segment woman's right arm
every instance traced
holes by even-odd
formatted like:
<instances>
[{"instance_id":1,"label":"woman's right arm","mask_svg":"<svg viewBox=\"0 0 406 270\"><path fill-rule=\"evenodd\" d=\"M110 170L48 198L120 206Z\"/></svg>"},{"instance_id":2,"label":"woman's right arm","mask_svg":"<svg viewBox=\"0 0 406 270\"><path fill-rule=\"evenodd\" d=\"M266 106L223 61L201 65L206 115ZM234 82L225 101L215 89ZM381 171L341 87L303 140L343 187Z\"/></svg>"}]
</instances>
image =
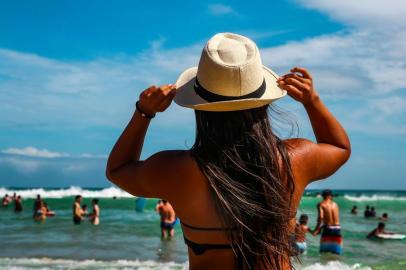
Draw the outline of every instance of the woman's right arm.
<instances>
[{"instance_id":1,"label":"woman's right arm","mask_svg":"<svg viewBox=\"0 0 406 270\"><path fill-rule=\"evenodd\" d=\"M294 139L287 143L294 148L298 154L300 162L300 174L309 181L326 178L331 175L336 171L349 159L351 151L351 147L349 139L345 130L330 111L327 108L321 100L313 86L312 77L306 69L296 67L291 70L292 73L287 74L281 77L278 81L279 86L288 92L291 97L302 103L309 117L317 142L316 143L303 139Z\"/></svg>"}]
</instances>

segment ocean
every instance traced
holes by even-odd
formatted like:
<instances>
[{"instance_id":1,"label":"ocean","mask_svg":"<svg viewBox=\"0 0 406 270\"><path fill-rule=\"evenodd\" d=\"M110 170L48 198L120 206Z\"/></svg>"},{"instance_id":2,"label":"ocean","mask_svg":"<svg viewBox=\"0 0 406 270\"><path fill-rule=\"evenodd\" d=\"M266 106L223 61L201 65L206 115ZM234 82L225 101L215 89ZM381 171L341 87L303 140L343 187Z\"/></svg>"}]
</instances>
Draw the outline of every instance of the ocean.
<instances>
[{"instance_id":1,"label":"ocean","mask_svg":"<svg viewBox=\"0 0 406 270\"><path fill-rule=\"evenodd\" d=\"M0 188L0 195L17 193L23 196L23 213L14 214L12 205L6 208L0 208L0 269L127 269L188 269L187 249L184 243L180 226L176 224L176 234L172 241L161 241L160 237L159 218L154 210L157 199L148 199L143 213L135 212L135 198L128 194L114 187L102 189L84 189L76 187L62 189L30 189ZM386 223L386 230L406 234L406 191L365 191L337 190L335 200L339 205L342 230L344 238L344 252L342 256L321 256L318 251L319 237L307 236L309 250L301 259L301 263L296 263L296 269L338 269L342 270L351 269L406 269L406 240L386 240L374 241L366 239L366 234L378 224L378 218L366 219L361 215L366 205L375 206L378 216L385 212L389 213L389 219ZM71 216L73 195L81 194L84 198L84 202L91 210L91 198L98 198L101 211L100 226L92 226L89 221L74 227ZM316 205L320 200L317 190L308 190L303 197L298 214L308 214L311 228L315 225L317 212ZM32 218L33 199L40 193L51 209L56 212L56 216L49 218L43 223L35 223ZM358 205L359 213L356 217L349 212L353 205Z\"/></svg>"}]
</instances>

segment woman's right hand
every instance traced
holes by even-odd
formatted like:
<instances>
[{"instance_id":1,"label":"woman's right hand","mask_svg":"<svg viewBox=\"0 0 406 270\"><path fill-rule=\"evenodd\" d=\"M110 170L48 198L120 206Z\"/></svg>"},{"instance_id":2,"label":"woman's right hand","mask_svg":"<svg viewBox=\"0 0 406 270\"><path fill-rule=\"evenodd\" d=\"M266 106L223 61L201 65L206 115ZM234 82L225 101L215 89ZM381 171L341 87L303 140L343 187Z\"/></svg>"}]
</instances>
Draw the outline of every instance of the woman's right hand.
<instances>
[{"instance_id":1,"label":"woman's right hand","mask_svg":"<svg viewBox=\"0 0 406 270\"><path fill-rule=\"evenodd\" d=\"M290 70L291 72L280 77L277 81L279 87L287 91L288 95L297 101L302 103L303 105L307 105L319 97L313 85L313 80L310 74L305 68L295 67Z\"/></svg>"}]
</instances>

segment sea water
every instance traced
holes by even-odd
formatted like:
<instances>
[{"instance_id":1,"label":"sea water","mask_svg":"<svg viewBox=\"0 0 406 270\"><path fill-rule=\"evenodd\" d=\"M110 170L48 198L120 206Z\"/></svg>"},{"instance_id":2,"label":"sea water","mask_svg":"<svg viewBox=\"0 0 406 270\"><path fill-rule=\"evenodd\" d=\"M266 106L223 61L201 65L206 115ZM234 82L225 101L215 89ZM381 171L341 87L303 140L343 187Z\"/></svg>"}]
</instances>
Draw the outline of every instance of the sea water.
<instances>
[{"instance_id":1,"label":"sea water","mask_svg":"<svg viewBox=\"0 0 406 270\"><path fill-rule=\"evenodd\" d=\"M135 198L128 194L114 187L102 189L83 189L76 186L65 189L22 189L0 188L0 195L17 193L23 196L23 213L14 213L12 204L7 208L0 208L0 269L188 269L187 249L184 243L180 226L176 226L175 238L169 242L160 240L159 216L154 212L157 199L147 199L146 206L143 212L135 212ZM374 241L366 239L367 233L374 229L379 221L375 218L365 219L362 214L366 205L375 206L378 216L385 212L389 213L389 219L386 223L386 230L406 234L406 192L384 191L359 191L343 190L338 192L335 201L339 204L342 230L344 238L344 252L342 256L320 255L318 251L319 237L307 236L308 251L295 266L300 269L406 269L406 240L386 240ZM79 226L72 225L72 209L73 197L78 194L84 196L83 204L87 204L90 211L92 198L99 198L101 213L99 226L93 226L87 221ZM317 215L316 206L320 199L318 190L306 191L297 214L308 214L311 228L315 225ZM57 215L41 223L34 222L32 218L33 200L39 193ZM355 216L349 213L353 205L358 205L359 214Z\"/></svg>"}]
</instances>

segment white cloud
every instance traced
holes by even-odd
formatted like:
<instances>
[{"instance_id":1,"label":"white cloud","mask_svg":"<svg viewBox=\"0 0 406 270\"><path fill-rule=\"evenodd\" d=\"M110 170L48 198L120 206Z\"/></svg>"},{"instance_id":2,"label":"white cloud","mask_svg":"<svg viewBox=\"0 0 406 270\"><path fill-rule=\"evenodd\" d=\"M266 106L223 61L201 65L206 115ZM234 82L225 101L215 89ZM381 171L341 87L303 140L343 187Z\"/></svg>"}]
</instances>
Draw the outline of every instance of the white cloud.
<instances>
[{"instance_id":1,"label":"white cloud","mask_svg":"<svg viewBox=\"0 0 406 270\"><path fill-rule=\"evenodd\" d=\"M166 50L162 48L162 40L154 43L153 48L132 56L123 56L106 59L97 59L85 62L73 62L54 60L32 54L0 49L0 99L5 106L0 106L0 127L35 125L47 124L49 126L55 126L63 124L63 127L98 125L109 126L119 126L123 125L141 90L152 84L173 83L182 70L197 63L202 45L194 45L189 47Z\"/></svg>"},{"instance_id":2,"label":"white cloud","mask_svg":"<svg viewBox=\"0 0 406 270\"><path fill-rule=\"evenodd\" d=\"M295 0L305 7L318 10L329 15L333 19L355 27L382 29L406 28L406 1L402 0L341 0Z\"/></svg>"},{"instance_id":3,"label":"white cloud","mask_svg":"<svg viewBox=\"0 0 406 270\"><path fill-rule=\"evenodd\" d=\"M41 162L37 160L26 160L18 158L12 157L10 157L0 156L0 164L4 164L11 167L24 174L32 173L36 172L40 169L41 165Z\"/></svg>"},{"instance_id":4,"label":"white cloud","mask_svg":"<svg viewBox=\"0 0 406 270\"><path fill-rule=\"evenodd\" d=\"M353 95L364 96L376 96L406 88L406 81L403 77L406 73L406 51L404 46L398 46L397 42L388 35L377 34L372 32L352 32L327 35L304 40L300 42L294 41L283 45L262 50L262 56L265 63L281 72L287 72L292 66L303 66L308 68L314 75L317 88L323 93L338 97L348 97ZM406 31L397 33L397 35L406 38ZM405 58L398 57L402 54Z\"/></svg>"},{"instance_id":5,"label":"white cloud","mask_svg":"<svg viewBox=\"0 0 406 270\"><path fill-rule=\"evenodd\" d=\"M103 159L107 158L107 155L98 155L86 153L84 153L79 156L83 158L99 159Z\"/></svg>"},{"instance_id":6,"label":"white cloud","mask_svg":"<svg viewBox=\"0 0 406 270\"><path fill-rule=\"evenodd\" d=\"M46 149L38 149L34 147L30 147L20 148L10 148L0 151L5 154L18 155L31 157L48 158L53 158L66 157L70 155L66 154L67 153L52 152Z\"/></svg>"},{"instance_id":7,"label":"white cloud","mask_svg":"<svg viewBox=\"0 0 406 270\"><path fill-rule=\"evenodd\" d=\"M212 4L208 6L209 12L213 15L217 15L215 16L222 15L238 15L238 13L230 6L222 4Z\"/></svg>"},{"instance_id":8,"label":"white cloud","mask_svg":"<svg viewBox=\"0 0 406 270\"><path fill-rule=\"evenodd\" d=\"M67 127L90 127L96 125L121 127L125 125L141 90L149 85L174 82L181 71L188 67L197 65L203 43L172 49L164 49L165 36L158 39L151 42L151 49L132 55L123 55L115 57L94 59L90 61L66 61L50 59L32 54L0 49L0 99L4 105L0 107L0 128L5 129L10 126L45 125L53 127L60 125ZM352 26L344 31L286 43L282 45L261 49L264 63L281 74L298 65L306 67L314 74L316 88L327 102L346 102L355 98L366 100L358 105L354 115L361 115L369 110L378 110L388 130L402 130L405 125L390 118L395 113L401 118L406 116L401 107L405 105L399 100L406 89L406 81L403 77L406 73L406 29L402 29L402 21L404 16L400 16L398 10L403 10L404 4L397 3L380 8L364 5L366 0L354 1L324 1L320 0L298 1L304 6L325 12L332 18ZM179 123L185 128L191 126L193 119L191 112L173 105L168 112L156 118L153 126L172 128L174 122ZM362 133L376 130L372 121L354 117L346 120L355 130L359 126L363 126ZM384 31L373 23L373 18L392 18L397 29L388 26ZM231 7L217 4L211 6L211 10L216 14L236 12ZM252 32L253 38L270 35L279 34L279 32L261 33ZM388 105L373 105L376 100L387 99ZM376 122L378 118L368 114ZM361 125L355 121L363 121Z\"/></svg>"}]
</instances>

